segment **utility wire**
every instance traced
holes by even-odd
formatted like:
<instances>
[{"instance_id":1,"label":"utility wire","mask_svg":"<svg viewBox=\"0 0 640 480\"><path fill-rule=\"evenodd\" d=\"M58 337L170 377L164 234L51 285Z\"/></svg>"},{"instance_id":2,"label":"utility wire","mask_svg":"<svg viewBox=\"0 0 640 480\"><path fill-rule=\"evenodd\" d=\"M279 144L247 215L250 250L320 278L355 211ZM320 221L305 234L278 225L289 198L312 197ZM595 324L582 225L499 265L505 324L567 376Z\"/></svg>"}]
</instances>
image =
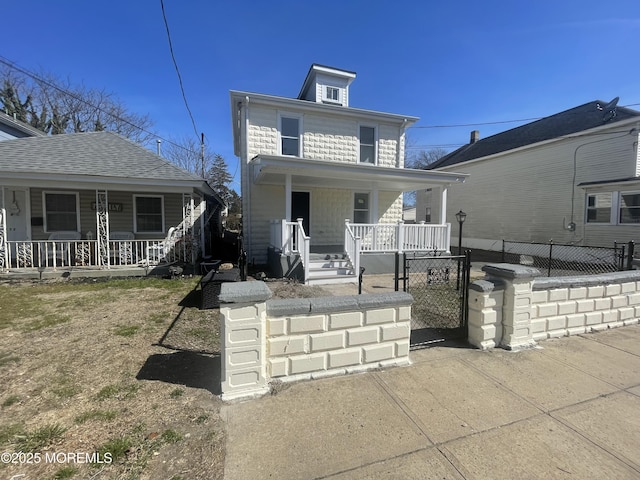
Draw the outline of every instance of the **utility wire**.
<instances>
[{"instance_id":1,"label":"utility wire","mask_svg":"<svg viewBox=\"0 0 640 480\"><path fill-rule=\"evenodd\" d=\"M174 146L190 152L194 151L161 136L156 133L145 129L111 112L105 110L99 106L93 104L83 98L68 90L66 90L53 83L48 81L36 74L24 68L19 66L14 62L0 55L0 63L31 78L60 92L71 97L80 102L94 109L119 121L127 124L145 133L157 138Z\"/></svg>"},{"instance_id":2,"label":"utility wire","mask_svg":"<svg viewBox=\"0 0 640 480\"><path fill-rule=\"evenodd\" d=\"M195 121L189 106L187 100L180 71L177 64L174 53L172 43L170 31L165 12L164 4L163 0L160 0L162 14L166 30L170 52L171 56L177 75L184 103L192 123L196 137L199 137L198 132Z\"/></svg>"}]
</instances>

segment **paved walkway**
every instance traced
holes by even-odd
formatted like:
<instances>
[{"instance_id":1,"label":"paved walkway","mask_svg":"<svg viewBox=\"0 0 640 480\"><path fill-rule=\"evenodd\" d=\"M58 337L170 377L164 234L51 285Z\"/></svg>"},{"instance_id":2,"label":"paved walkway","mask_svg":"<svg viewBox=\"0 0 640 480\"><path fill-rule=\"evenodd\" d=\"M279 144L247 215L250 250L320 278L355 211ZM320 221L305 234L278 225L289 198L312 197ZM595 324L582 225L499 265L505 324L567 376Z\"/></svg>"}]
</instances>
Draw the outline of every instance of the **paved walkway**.
<instances>
[{"instance_id":1,"label":"paved walkway","mask_svg":"<svg viewBox=\"0 0 640 480\"><path fill-rule=\"evenodd\" d=\"M268 479L569 479L640 479L640 324L598 333L540 342L540 348L514 353L498 349L487 352L451 345L411 352L412 366L305 382L287 386L273 396L222 407L228 431L225 480Z\"/></svg>"}]
</instances>

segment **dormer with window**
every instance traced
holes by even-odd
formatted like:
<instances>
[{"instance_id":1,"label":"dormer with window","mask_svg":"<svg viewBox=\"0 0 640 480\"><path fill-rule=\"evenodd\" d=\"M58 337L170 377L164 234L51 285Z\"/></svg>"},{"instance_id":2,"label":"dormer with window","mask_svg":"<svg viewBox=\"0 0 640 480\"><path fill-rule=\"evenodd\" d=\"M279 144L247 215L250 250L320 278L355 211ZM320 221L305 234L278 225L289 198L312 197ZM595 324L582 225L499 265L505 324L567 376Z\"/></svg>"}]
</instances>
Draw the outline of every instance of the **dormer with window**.
<instances>
[{"instance_id":1,"label":"dormer with window","mask_svg":"<svg viewBox=\"0 0 640 480\"><path fill-rule=\"evenodd\" d=\"M341 106L348 106L349 92L349 85L355 78L356 74L354 72L313 64L308 73L298 97L298 99L327 104Z\"/></svg>"}]
</instances>

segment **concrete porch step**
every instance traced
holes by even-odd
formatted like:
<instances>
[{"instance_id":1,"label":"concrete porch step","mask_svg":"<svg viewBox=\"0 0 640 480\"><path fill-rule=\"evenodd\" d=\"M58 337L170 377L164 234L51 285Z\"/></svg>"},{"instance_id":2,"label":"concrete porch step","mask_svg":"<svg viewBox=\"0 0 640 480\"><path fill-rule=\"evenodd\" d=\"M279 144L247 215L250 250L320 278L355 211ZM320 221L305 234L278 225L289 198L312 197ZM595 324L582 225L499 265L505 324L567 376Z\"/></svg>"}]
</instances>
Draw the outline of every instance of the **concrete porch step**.
<instances>
[{"instance_id":1,"label":"concrete porch step","mask_svg":"<svg viewBox=\"0 0 640 480\"><path fill-rule=\"evenodd\" d=\"M314 267L310 266L309 271L309 276L328 276L345 275L349 275L353 274L352 270L349 266L331 267Z\"/></svg>"},{"instance_id":2,"label":"concrete porch step","mask_svg":"<svg viewBox=\"0 0 640 480\"><path fill-rule=\"evenodd\" d=\"M309 278L306 283L309 285L331 284L348 283L357 283L358 277L352 273L348 275L344 275L314 276Z\"/></svg>"}]
</instances>

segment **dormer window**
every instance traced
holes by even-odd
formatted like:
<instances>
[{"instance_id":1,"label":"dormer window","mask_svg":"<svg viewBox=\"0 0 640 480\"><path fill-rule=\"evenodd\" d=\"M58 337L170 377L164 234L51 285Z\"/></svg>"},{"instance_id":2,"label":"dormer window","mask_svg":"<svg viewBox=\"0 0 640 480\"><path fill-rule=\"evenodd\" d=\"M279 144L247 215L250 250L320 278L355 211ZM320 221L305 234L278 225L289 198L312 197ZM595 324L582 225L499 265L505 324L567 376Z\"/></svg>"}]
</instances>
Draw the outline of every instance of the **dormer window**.
<instances>
[{"instance_id":1,"label":"dormer window","mask_svg":"<svg viewBox=\"0 0 640 480\"><path fill-rule=\"evenodd\" d=\"M341 103L340 94L340 89L336 87L330 86L324 86L324 96L323 100L330 103Z\"/></svg>"}]
</instances>

